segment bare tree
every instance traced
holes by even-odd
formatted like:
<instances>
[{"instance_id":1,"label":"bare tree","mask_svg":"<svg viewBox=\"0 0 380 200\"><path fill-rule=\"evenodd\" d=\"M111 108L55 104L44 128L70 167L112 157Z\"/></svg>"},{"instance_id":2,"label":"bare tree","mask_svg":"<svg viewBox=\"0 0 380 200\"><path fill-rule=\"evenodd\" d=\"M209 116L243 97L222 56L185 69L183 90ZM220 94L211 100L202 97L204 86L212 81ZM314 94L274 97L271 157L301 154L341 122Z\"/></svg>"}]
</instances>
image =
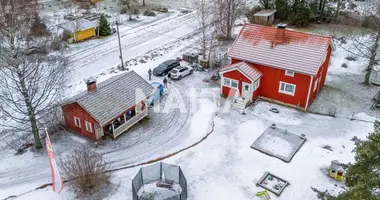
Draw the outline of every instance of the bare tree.
<instances>
[{"instance_id":1,"label":"bare tree","mask_svg":"<svg viewBox=\"0 0 380 200\"><path fill-rule=\"evenodd\" d=\"M245 8L246 2L245 0L214 0L214 3L216 7L215 12L216 22L218 22L218 28L225 37L225 38L229 40L232 39L232 30L235 23L239 16L243 15L243 12Z\"/></svg>"},{"instance_id":2,"label":"bare tree","mask_svg":"<svg viewBox=\"0 0 380 200\"><path fill-rule=\"evenodd\" d=\"M259 4L265 9L272 9L274 6L274 1L272 0L259 0Z\"/></svg>"},{"instance_id":3,"label":"bare tree","mask_svg":"<svg viewBox=\"0 0 380 200\"><path fill-rule=\"evenodd\" d=\"M340 10L342 6L347 0L337 0L337 4L334 16L334 20L336 20L339 15L340 11Z\"/></svg>"},{"instance_id":4,"label":"bare tree","mask_svg":"<svg viewBox=\"0 0 380 200\"><path fill-rule=\"evenodd\" d=\"M206 59L206 56L210 47L210 43L212 43L215 38L214 36L215 34L215 27L213 22L214 18L212 4L208 3L208 1L206 0L194 0L194 6L196 9L195 15L198 22L198 26L200 30L202 35L201 40L201 52L203 56L203 59Z\"/></svg>"},{"instance_id":5,"label":"bare tree","mask_svg":"<svg viewBox=\"0 0 380 200\"><path fill-rule=\"evenodd\" d=\"M16 131L25 134L33 134L35 149L43 148L40 140L39 129L43 128L44 122L40 120L52 106L57 104L64 88L67 79L68 69L65 64L62 54L58 52L53 53L49 53L50 49L51 37L42 37L34 38L29 36L33 22L33 13L28 13L28 8L16 0L9 0L9 4L0 6L4 13L0 15L0 24L5 24L0 29L0 111L5 118L10 119L6 122L0 120L0 125L6 129ZM24 7L27 10L19 10Z\"/></svg>"},{"instance_id":6,"label":"bare tree","mask_svg":"<svg viewBox=\"0 0 380 200\"><path fill-rule=\"evenodd\" d=\"M370 22L370 28L366 30L363 34L354 34L348 37L353 43L353 48L348 48L343 44L341 44L342 48L351 54L361 58L368 61L366 68L366 72L364 82L368 86L370 83L371 76L373 69L376 65L380 65L380 44L379 46L380 40L380 3L378 3L373 5L378 7L377 13L369 18Z\"/></svg>"},{"instance_id":7,"label":"bare tree","mask_svg":"<svg viewBox=\"0 0 380 200\"><path fill-rule=\"evenodd\" d=\"M103 156L86 148L82 148L80 149L74 150L71 154L61 159L60 163L63 171L63 175L65 179L72 180L73 188L78 196L85 196L97 191L106 186L110 183L110 174L106 172L109 168L109 165ZM97 197L101 200L102 198Z\"/></svg>"}]
</instances>

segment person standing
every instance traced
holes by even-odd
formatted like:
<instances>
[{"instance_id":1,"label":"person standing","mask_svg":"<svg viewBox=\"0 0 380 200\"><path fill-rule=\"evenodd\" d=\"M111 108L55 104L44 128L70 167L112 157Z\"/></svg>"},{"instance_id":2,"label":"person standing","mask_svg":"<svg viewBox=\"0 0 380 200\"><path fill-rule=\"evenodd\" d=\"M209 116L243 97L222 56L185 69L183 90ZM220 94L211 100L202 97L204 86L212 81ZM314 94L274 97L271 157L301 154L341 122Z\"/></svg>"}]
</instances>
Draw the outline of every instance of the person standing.
<instances>
[{"instance_id":1,"label":"person standing","mask_svg":"<svg viewBox=\"0 0 380 200\"><path fill-rule=\"evenodd\" d=\"M152 70L150 68L148 71L149 77L149 81L151 81Z\"/></svg>"},{"instance_id":2,"label":"person standing","mask_svg":"<svg viewBox=\"0 0 380 200\"><path fill-rule=\"evenodd\" d=\"M166 77L165 76L163 80L164 86L164 88L167 88L167 83L168 81Z\"/></svg>"}]
</instances>

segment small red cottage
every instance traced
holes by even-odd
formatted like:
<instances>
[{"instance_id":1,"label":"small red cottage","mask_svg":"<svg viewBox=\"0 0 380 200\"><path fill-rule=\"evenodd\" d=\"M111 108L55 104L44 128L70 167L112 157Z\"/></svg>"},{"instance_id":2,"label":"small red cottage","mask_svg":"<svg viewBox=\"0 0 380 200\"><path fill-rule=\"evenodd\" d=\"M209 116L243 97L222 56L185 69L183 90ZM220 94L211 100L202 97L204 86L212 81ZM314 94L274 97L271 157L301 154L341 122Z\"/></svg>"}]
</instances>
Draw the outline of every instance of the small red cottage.
<instances>
[{"instance_id":1,"label":"small red cottage","mask_svg":"<svg viewBox=\"0 0 380 200\"><path fill-rule=\"evenodd\" d=\"M229 51L228 55L231 59L231 65L225 67L220 70L221 76L221 94L228 96L234 96L234 104L238 107L245 107L247 103L254 100L258 97L268 100L306 110L324 84L332 50L331 37L310 34L287 29L285 24L278 25L277 28L258 25L245 24L242 28L241 32Z\"/></svg>"},{"instance_id":2,"label":"small red cottage","mask_svg":"<svg viewBox=\"0 0 380 200\"><path fill-rule=\"evenodd\" d=\"M62 105L65 124L68 129L74 132L94 140L99 139L107 134L114 138L116 138L132 126L148 115L148 110L145 104L146 98L150 95L153 90L152 86L134 71L123 73L123 74L112 77L97 85L95 80L90 80L86 81L87 87L87 91L79 94L75 96Z\"/></svg>"}]
</instances>

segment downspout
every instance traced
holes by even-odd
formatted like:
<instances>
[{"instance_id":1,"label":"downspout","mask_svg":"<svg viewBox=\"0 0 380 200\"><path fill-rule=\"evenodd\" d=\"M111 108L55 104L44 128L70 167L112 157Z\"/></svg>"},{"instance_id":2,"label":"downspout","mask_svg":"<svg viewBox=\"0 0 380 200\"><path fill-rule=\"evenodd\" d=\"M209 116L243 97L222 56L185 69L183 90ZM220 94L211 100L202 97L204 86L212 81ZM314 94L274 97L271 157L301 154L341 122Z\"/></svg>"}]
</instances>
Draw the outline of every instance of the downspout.
<instances>
[{"instance_id":1,"label":"downspout","mask_svg":"<svg viewBox=\"0 0 380 200\"><path fill-rule=\"evenodd\" d=\"M311 89L312 86L313 76L310 76L310 80L308 93L306 105L304 110L306 111L307 110L309 101Z\"/></svg>"}]
</instances>

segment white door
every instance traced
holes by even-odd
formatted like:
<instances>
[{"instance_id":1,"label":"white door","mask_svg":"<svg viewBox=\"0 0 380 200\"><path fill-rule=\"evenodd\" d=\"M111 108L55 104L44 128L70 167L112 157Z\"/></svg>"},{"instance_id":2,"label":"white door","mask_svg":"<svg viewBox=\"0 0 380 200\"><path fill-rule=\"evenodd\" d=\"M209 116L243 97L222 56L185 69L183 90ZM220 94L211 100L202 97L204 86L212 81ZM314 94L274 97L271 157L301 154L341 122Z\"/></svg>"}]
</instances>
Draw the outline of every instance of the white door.
<instances>
[{"instance_id":1,"label":"white door","mask_svg":"<svg viewBox=\"0 0 380 200\"><path fill-rule=\"evenodd\" d=\"M244 98L248 98L250 101L252 96L251 88L251 84L243 82L242 83L242 97Z\"/></svg>"},{"instance_id":2,"label":"white door","mask_svg":"<svg viewBox=\"0 0 380 200\"><path fill-rule=\"evenodd\" d=\"M96 139L99 139L104 136L104 133L101 126L98 125L100 124L96 124L94 125L95 131Z\"/></svg>"}]
</instances>

